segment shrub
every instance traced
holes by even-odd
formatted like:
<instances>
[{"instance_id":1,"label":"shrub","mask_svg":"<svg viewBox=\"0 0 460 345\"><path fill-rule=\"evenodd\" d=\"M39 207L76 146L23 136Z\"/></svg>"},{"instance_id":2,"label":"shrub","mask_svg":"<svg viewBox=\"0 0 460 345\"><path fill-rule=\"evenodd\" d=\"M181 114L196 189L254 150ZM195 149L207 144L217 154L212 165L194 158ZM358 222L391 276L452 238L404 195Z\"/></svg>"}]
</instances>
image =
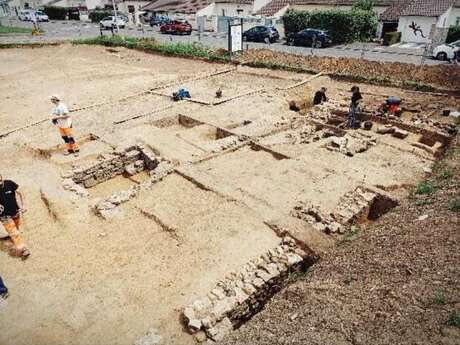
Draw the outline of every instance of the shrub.
<instances>
[{"instance_id":1,"label":"shrub","mask_svg":"<svg viewBox=\"0 0 460 345\"><path fill-rule=\"evenodd\" d=\"M449 43L456 41L460 39L460 25L458 26L453 26L449 29L447 37L446 42Z\"/></svg>"},{"instance_id":2,"label":"shrub","mask_svg":"<svg viewBox=\"0 0 460 345\"><path fill-rule=\"evenodd\" d=\"M98 23L104 18L112 15L112 12L110 11L91 11L89 14L89 19L94 23Z\"/></svg>"},{"instance_id":3,"label":"shrub","mask_svg":"<svg viewBox=\"0 0 460 345\"><path fill-rule=\"evenodd\" d=\"M457 200L453 200L450 204L449 208L451 211L458 212L460 211L460 199L455 199Z\"/></svg>"},{"instance_id":4,"label":"shrub","mask_svg":"<svg viewBox=\"0 0 460 345\"><path fill-rule=\"evenodd\" d=\"M397 43L400 42L401 38L401 32L386 32L384 36L383 45L389 46Z\"/></svg>"},{"instance_id":5,"label":"shrub","mask_svg":"<svg viewBox=\"0 0 460 345\"><path fill-rule=\"evenodd\" d=\"M418 194L432 194L437 190L437 186L431 181L424 181L422 182L421 182L417 185L415 193Z\"/></svg>"},{"instance_id":6,"label":"shrub","mask_svg":"<svg viewBox=\"0 0 460 345\"><path fill-rule=\"evenodd\" d=\"M450 326L460 327L460 312L454 311L452 311L446 323L449 327Z\"/></svg>"},{"instance_id":7,"label":"shrub","mask_svg":"<svg viewBox=\"0 0 460 345\"><path fill-rule=\"evenodd\" d=\"M63 7L49 6L45 6L43 11L47 14L50 20L65 20L68 13L68 8Z\"/></svg>"},{"instance_id":8,"label":"shrub","mask_svg":"<svg viewBox=\"0 0 460 345\"><path fill-rule=\"evenodd\" d=\"M289 10L282 18L286 34L295 33L307 28L312 28L326 30L330 36L334 43L340 43L356 41L367 41L374 37L378 22L377 15L372 11L364 11L359 9L349 11L337 10L311 11L301 11Z\"/></svg>"}]
</instances>

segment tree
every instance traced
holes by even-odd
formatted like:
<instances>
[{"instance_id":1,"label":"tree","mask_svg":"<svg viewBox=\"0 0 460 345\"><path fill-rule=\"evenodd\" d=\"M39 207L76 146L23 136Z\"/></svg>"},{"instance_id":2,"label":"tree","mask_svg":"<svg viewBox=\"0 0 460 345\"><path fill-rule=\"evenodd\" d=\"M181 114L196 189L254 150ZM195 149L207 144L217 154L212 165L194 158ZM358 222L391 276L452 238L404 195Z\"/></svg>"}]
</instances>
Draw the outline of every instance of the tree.
<instances>
[{"instance_id":1,"label":"tree","mask_svg":"<svg viewBox=\"0 0 460 345\"><path fill-rule=\"evenodd\" d=\"M374 0L357 0L353 3L352 10L356 10L369 11L367 12L373 11L374 5L375 5Z\"/></svg>"}]
</instances>

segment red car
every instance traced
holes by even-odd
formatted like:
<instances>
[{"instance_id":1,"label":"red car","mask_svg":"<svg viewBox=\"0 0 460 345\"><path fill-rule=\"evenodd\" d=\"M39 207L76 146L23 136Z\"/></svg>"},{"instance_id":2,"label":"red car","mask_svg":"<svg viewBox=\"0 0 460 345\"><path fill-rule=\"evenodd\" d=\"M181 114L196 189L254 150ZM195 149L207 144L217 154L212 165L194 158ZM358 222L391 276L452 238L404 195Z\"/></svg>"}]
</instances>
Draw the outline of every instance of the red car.
<instances>
[{"instance_id":1,"label":"red car","mask_svg":"<svg viewBox=\"0 0 460 345\"><path fill-rule=\"evenodd\" d=\"M186 21L180 21L176 20L162 25L160 28L161 33L178 34L183 34L190 35L192 31L192 26Z\"/></svg>"}]
</instances>

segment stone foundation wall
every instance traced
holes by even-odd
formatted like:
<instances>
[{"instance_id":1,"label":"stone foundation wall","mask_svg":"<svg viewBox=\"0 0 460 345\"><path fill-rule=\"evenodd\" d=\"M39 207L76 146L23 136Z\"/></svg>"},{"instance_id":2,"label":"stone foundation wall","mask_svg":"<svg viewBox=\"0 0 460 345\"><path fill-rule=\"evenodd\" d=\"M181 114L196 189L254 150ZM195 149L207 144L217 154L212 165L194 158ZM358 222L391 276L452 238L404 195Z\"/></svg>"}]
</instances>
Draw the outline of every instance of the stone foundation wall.
<instances>
[{"instance_id":1,"label":"stone foundation wall","mask_svg":"<svg viewBox=\"0 0 460 345\"><path fill-rule=\"evenodd\" d=\"M133 175L147 169L151 170L155 168L159 161L155 155L144 147L136 145L118 148L112 152L101 155L99 161L89 166L75 168L69 173L67 177L71 178L75 183L81 185L86 188L90 188L98 184L109 180L121 174Z\"/></svg>"},{"instance_id":2,"label":"stone foundation wall","mask_svg":"<svg viewBox=\"0 0 460 345\"><path fill-rule=\"evenodd\" d=\"M341 234L345 233L348 227L353 224L362 222L368 219L374 220L392 208L399 204L398 200L384 191L374 188L361 186L344 195L340 200L334 212L328 213L307 202L301 202L292 210L291 215L308 223L318 230L328 234L335 233Z\"/></svg>"},{"instance_id":3,"label":"stone foundation wall","mask_svg":"<svg viewBox=\"0 0 460 345\"><path fill-rule=\"evenodd\" d=\"M292 238L284 237L280 245L246 264L237 272L233 272L226 278L217 283L207 296L195 301L182 312L185 324L190 333L196 334L197 339L207 338L214 341L222 340L225 335L259 312L269 299L285 285L290 273L303 270L309 262L310 254L300 249Z\"/></svg>"}]
</instances>

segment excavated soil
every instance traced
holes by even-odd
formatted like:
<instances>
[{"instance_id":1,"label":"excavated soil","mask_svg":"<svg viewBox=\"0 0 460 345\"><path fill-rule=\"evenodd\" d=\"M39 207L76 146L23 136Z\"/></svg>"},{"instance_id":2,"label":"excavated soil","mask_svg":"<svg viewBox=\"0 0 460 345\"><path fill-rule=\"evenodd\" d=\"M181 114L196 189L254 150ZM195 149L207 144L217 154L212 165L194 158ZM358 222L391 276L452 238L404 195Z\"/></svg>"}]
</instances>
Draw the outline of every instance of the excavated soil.
<instances>
[{"instance_id":1,"label":"excavated soil","mask_svg":"<svg viewBox=\"0 0 460 345\"><path fill-rule=\"evenodd\" d=\"M272 50L262 49L253 49L244 53L240 58L242 62L249 62L279 65L313 71L321 71L335 74L372 79L379 78L388 78L392 81L405 82L412 82L430 85L444 89L460 90L460 71L458 67L454 65L418 66L411 64L392 62L382 62L363 60L359 60L352 58L340 58L309 56L305 56L276 52Z\"/></svg>"},{"instance_id":2,"label":"excavated soil","mask_svg":"<svg viewBox=\"0 0 460 345\"><path fill-rule=\"evenodd\" d=\"M429 178L435 181L439 188L433 195L414 195L399 207L373 224L361 227L358 232L351 234L338 246L322 257L321 261L305 274L293 277L294 283L283 291L269 303L263 311L220 344L230 345L243 344L265 345L272 344L437 344L456 345L460 338L458 323L460 307L459 293L460 259L459 216L458 212L460 171L459 143L458 139L443 162L437 165L434 175ZM455 199L457 203L456 211L452 209ZM451 324L456 314L456 325Z\"/></svg>"},{"instance_id":3,"label":"excavated soil","mask_svg":"<svg viewBox=\"0 0 460 345\"><path fill-rule=\"evenodd\" d=\"M147 344L144 335L150 333L152 344L189 344L206 339L202 330L194 338L184 326L183 308L208 295L228 275L279 246L286 234L309 255L306 265L346 238L351 226L360 223L362 238L329 251L313 274L325 272L319 283L328 287L336 269L351 280L343 289L339 278L331 283L337 294L310 305L312 316L327 314L332 321L339 318L330 310L346 310L359 303L358 292L350 302L340 294L361 279L370 283L360 289L381 292L385 283L371 267L381 267L379 259L397 265L398 256L373 257L376 247L398 242L393 247L411 257L409 233L400 234L391 221L396 213L416 218L413 205L409 216L406 203L379 222L379 232L371 231L375 218L390 208L375 200L383 200L391 206L404 199L433 166L450 141L451 119L442 116L442 109L459 107L457 98L362 84L365 108L374 125L372 130L343 130L339 114L347 105L351 84L323 76L248 68L157 56L123 49L111 50L101 47L63 45L36 49L5 49L0 52L0 156L2 178L16 180L27 199L28 212L24 214L23 236L33 255L26 261L8 256L9 240L0 240L0 273L10 291L10 298L0 303L0 343L45 345L64 344ZM128 169L86 190L72 179L80 172L96 164L102 180L108 160L120 153L133 154L133 147L156 157L153 165L140 172ZM61 139L49 120L50 103L47 97L55 92L62 96L74 115L74 133L81 146L80 157L65 156ZM380 118L372 118L371 112L383 101L382 95L399 95L410 109L392 124L408 131L380 135L377 130L385 127ZM270 343L282 343L287 335L280 330L289 315L260 314L254 323L280 321L269 330L249 324L236 333L234 343L256 344L257 332L272 339ZM309 97L320 86L328 87L329 104L296 112L289 110L289 100ZM433 248L441 252L441 240L455 241L453 230L433 232ZM188 88L193 98L174 103L169 94L182 87ZM425 256L421 244L429 244L429 227L422 227L417 259ZM344 326L334 321L338 333L318 339L325 343L338 343ZM438 268L440 285L451 299L453 293L443 275L450 267ZM363 301L362 312L350 314L350 320L364 320L367 306ZM290 289L304 289L299 281L276 299L281 302ZM408 309L396 317L419 315L417 310ZM445 221L432 212L426 223ZM128 199L120 201L120 193L135 191ZM363 243L363 260L358 260L358 243ZM301 313L295 320L316 320ZM292 303L300 309L303 293ZM420 277L434 278L434 272L425 272ZM337 224L347 212L351 220ZM429 99L430 109L419 109ZM321 323L311 326L308 331L315 332ZM419 274L410 267L411 279ZM216 98L217 88L222 89L222 97ZM389 317L384 309L377 317ZM458 260L454 254L446 260ZM366 248L365 242L377 244ZM246 320L233 320L238 325Z\"/></svg>"}]
</instances>

